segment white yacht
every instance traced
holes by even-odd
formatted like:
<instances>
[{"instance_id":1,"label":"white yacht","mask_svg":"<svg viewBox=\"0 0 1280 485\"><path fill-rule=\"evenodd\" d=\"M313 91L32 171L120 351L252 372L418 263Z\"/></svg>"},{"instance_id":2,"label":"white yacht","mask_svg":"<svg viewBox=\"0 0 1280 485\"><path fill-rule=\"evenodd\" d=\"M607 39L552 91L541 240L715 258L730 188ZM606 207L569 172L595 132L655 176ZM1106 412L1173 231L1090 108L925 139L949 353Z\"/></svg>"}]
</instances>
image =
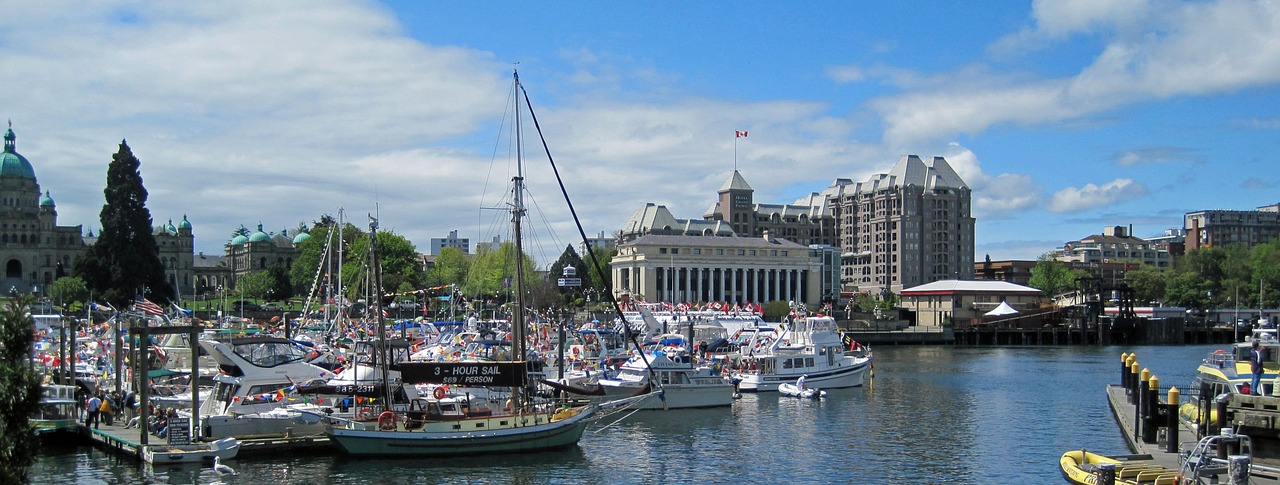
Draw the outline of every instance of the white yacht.
<instances>
[{"instance_id":1,"label":"white yacht","mask_svg":"<svg viewBox=\"0 0 1280 485\"><path fill-rule=\"evenodd\" d=\"M291 394L298 384L318 379L331 379L335 374L325 369L306 362L307 354L289 340L271 337L232 338L226 341L202 340L198 343L218 364L220 374L214 378L215 383L213 393L201 403L202 436L207 439L268 435L295 435L317 434L323 432L323 426L314 415L292 412L284 409L288 403L287 395Z\"/></svg>"},{"instance_id":2,"label":"white yacht","mask_svg":"<svg viewBox=\"0 0 1280 485\"><path fill-rule=\"evenodd\" d=\"M742 392L777 392L779 384L795 382L800 376L806 376L807 386L821 389L855 387L863 385L865 376L872 363L871 352L864 347L856 351L845 351L835 319L825 316L800 317L788 325L784 324L779 331L743 331L744 335L750 333L751 339L743 342L739 353L730 360L731 378L737 381Z\"/></svg>"},{"instance_id":3,"label":"white yacht","mask_svg":"<svg viewBox=\"0 0 1280 485\"><path fill-rule=\"evenodd\" d=\"M642 400L636 406L640 409L672 409L718 407L732 405L734 390L733 385L710 366L695 366L683 339L679 335L658 340L670 344L645 353L649 365L637 354L621 366L615 378L601 378L598 383L609 397L618 398L642 394L660 387L662 391L657 398ZM650 368L656 380L656 387L650 376Z\"/></svg>"}]
</instances>

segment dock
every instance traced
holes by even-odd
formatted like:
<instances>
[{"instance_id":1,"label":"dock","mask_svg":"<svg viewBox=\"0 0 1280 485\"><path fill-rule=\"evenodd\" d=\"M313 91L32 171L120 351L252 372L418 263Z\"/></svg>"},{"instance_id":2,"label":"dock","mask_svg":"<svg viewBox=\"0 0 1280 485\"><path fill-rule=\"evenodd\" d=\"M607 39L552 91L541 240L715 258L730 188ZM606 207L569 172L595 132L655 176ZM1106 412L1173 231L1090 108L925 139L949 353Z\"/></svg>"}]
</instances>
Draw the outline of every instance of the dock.
<instances>
[{"instance_id":1,"label":"dock","mask_svg":"<svg viewBox=\"0 0 1280 485\"><path fill-rule=\"evenodd\" d=\"M1121 384L1107 385L1105 390L1111 411L1130 451L1144 458L1149 456L1152 464L1174 470L1181 468L1183 454L1193 449L1202 437L1188 424L1177 418L1177 404L1182 402L1177 391L1166 388L1167 394L1162 394L1157 378L1148 374L1145 369L1138 373L1138 366L1135 356L1127 354L1131 371L1125 371L1122 363ZM1280 458L1256 456L1258 442L1250 436L1255 448L1255 453L1250 460L1249 483L1280 483ZM1144 403L1141 397L1145 392L1148 398L1146 405L1150 406L1149 419L1144 419L1141 415ZM1248 435L1250 430L1242 421L1236 431Z\"/></svg>"},{"instance_id":2,"label":"dock","mask_svg":"<svg viewBox=\"0 0 1280 485\"><path fill-rule=\"evenodd\" d=\"M148 445L141 444L141 430L134 428L126 428L118 421L112 425L100 424L98 428L89 427L82 423L78 426L80 434L96 446L119 455L142 460L145 447L150 446L167 447L165 438L152 435L148 436ZM338 450L331 443L328 437L323 435L296 436L294 437L268 436L237 438L240 443L240 449L236 458L242 458L300 451L308 453L329 453Z\"/></svg>"}]
</instances>

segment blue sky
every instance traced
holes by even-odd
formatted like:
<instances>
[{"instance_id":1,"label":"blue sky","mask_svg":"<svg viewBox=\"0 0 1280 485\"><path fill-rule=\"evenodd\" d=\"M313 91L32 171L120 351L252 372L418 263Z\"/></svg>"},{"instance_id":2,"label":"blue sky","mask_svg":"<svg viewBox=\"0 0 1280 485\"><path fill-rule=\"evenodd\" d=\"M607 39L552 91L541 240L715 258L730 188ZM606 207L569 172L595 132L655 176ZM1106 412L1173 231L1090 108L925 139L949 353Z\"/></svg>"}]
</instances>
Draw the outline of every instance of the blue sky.
<instances>
[{"instance_id":1,"label":"blue sky","mask_svg":"<svg viewBox=\"0 0 1280 485\"><path fill-rule=\"evenodd\" d=\"M40 184L58 203L59 223L97 229L107 162L123 138L139 156L155 223L188 217L195 227L197 251L218 254L237 226L292 230L342 206L355 223L377 210L383 224L427 250L429 239L455 231L477 243L502 232L503 216L480 208L498 205L512 168L497 149L513 65L517 65L588 234L616 231L631 212L648 202L666 205L678 217L698 217L711 203L736 164L761 202L784 203L823 189L836 177L860 180L888 170L901 155L945 156L974 190L978 259L1028 259L1111 225L1133 225L1137 236L1151 236L1181 225L1183 212L1207 209L1248 210L1280 201L1272 162L1280 132L1280 5L1246 1L864 2L560 2L534 3L328 2L135 3L7 2L0 20L0 63L11 71L0 94L0 115L12 120L20 152L33 162ZM528 183L535 202L535 258L546 264L577 239L550 178L533 159ZM751 136L735 141L734 130L748 130Z\"/></svg>"}]
</instances>

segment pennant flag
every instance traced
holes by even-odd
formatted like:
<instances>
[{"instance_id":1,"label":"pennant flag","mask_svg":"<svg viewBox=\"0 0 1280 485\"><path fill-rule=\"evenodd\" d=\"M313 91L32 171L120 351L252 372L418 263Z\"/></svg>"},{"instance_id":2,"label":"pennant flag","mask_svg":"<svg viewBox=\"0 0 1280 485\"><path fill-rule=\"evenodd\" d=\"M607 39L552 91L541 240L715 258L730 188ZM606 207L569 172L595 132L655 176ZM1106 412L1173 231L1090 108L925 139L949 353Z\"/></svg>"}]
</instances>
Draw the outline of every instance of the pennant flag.
<instances>
[{"instance_id":1,"label":"pennant flag","mask_svg":"<svg viewBox=\"0 0 1280 485\"><path fill-rule=\"evenodd\" d=\"M161 307L142 296L139 295L134 302L134 309L149 315L158 316L162 315L163 311Z\"/></svg>"},{"instance_id":2,"label":"pennant flag","mask_svg":"<svg viewBox=\"0 0 1280 485\"><path fill-rule=\"evenodd\" d=\"M737 138L749 137L748 136L748 131L743 130L745 131L735 131L736 137Z\"/></svg>"}]
</instances>

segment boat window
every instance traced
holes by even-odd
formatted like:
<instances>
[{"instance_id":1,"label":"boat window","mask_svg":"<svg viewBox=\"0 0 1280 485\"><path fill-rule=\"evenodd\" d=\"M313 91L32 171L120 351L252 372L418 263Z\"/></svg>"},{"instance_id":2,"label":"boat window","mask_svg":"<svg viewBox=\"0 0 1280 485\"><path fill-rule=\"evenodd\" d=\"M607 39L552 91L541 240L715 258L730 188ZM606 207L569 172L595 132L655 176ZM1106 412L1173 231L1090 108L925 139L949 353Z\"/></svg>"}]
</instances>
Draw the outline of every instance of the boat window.
<instances>
[{"instance_id":1,"label":"boat window","mask_svg":"<svg viewBox=\"0 0 1280 485\"><path fill-rule=\"evenodd\" d=\"M806 357L805 360L805 366L808 367L814 367L815 365L815 361L813 357Z\"/></svg>"},{"instance_id":2,"label":"boat window","mask_svg":"<svg viewBox=\"0 0 1280 485\"><path fill-rule=\"evenodd\" d=\"M214 392L215 400L220 401L225 403L230 402L232 398L240 386L236 384L222 383L220 381L217 385Z\"/></svg>"},{"instance_id":3,"label":"boat window","mask_svg":"<svg viewBox=\"0 0 1280 485\"><path fill-rule=\"evenodd\" d=\"M783 368L786 369L790 369L794 366L791 359L786 359L784 360L783 361Z\"/></svg>"}]
</instances>

